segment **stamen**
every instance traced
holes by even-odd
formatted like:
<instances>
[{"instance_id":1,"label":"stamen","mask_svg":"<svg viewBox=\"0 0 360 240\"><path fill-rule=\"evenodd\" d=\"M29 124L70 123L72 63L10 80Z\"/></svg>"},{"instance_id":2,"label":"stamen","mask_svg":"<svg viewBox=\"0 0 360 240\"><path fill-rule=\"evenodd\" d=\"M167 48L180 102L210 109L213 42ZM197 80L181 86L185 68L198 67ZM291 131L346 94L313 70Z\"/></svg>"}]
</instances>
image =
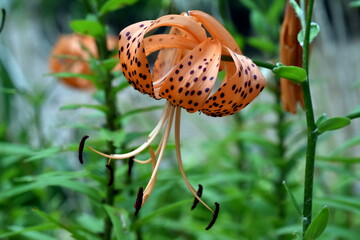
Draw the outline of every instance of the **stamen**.
<instances>
[{"instance_id":1,"label":"stamen","mask_svg":"<svg viewBox=\"0 0 360 240\"><path fill-rule=\"evenodd\" d=\"M167 103L164 108L162 117L157 125L154 129L149 135L147 140L140 146L136 149L130 152L123 154L117 154L109 155L96 150L88 146L86 146L87 148L100 155L107 158L114 159L124 159L129 158L136 155L140 153L150 145L160 132L161 128L166 122L169 118L170 112L168 109L170 105L171 104Z\"/></svg>"},{"instance_id":2,"label":"stamen","mask_svg":"<svg viewBox=\"0 0 360 240\"><path fill-rule=\"evenodd\" d=\"M220 208L220 207L219 203L215 202L215 210L213 214L213 217L211 221L207 227L206 226L206 230L209 230L215 223L217 219Z\"/></svg>"},{"instance_id":3,"label":"stamen","mask_svg":"<svg viewBox=\"0 0 360 240\"><path fill-rule=\"evenodd\" d=\"M134 156L132 157L130 157L128 163L128 176L131 176L132 169L134 162Z\"/></svg>"},{"instance_id":4,"label":"stamen","mask_svg":"<svg viewBox=\"0 0 360 240\"><path fill-rule=\"evenodd\" d=\"M201 198L203 190L203 186L201 184L197 185L199 186L198 190L196 194L199 198ZM194 200L193 204L191 208L191 210L194 210L196 207L198 203L199 202L197 198L194 198Z\"/></svg>"},{"instance_id":5,"label":"stamen","mask_svg":"<svg viewBox=\"0 0 360 240\"><path fill-rule=\"evenodd\" d=\"M150 159L152 163L152 169L153 171L156 165L157 160L156 158L156 154L151 146L149 146L149 149ZM160 151L161 149L161 147L163 143L162 144L163 137L161 140Z\"/></svg>"},{"instance_id":6,"label":"stamen","mask_svg":"<svg viewBox=\"0 0 360 240\"><path fill-rule=\"evenodd\" d=\"M81 140L79 144L78 153L78 158L80 163L83 164L83 151L85 142L88 137L89 139L89 136L85 135Z\"/></svg>"},{"instance_id":7,"label":"stamen","mask_svg":"<svg viewBox=\"0 0 360 240\"><path fill-rule=\"evenodd\" d=\"M113 184L114 180L114 171L111 165L110 164L106 164L108 165L105 165L109 172L109 180L107 186L111 186Z\"/></svg>"},{"instance_id":8,"label":"stamen","mask_svg":"<svg viewBox=\"0 0 360 240\"><path fill-rule=\"evenodd\" d=\"M137 216L139 212L142 205L143 193L143 187L140 187L138 191L138 192L135 204L134 203L135 211L135 216Z\"/></svg>"},{"instance_id":9,"label":"stamen","mask_svg":"<svg viewBox=\"0 0 360 240\"><path fill-rule=\"evenodd\" d=\"M154 152L154 157L150 156L150 158L146 160L144 160L134 159L135 162L142 164L146 164L150 162L154 162L153 161L154 158L156 163L156 156L158 156L160 152L162 143L164 138L162 137L159 144L157 149L155 153ZM151 151L153 151L150 145L149 148L149 153L151 148ZM150 154L151 156L151 153Z\"/></svg>"},{"instance_id":10,"label":"stamen","mask_svg":"<svg viewBox=\"0 0 360 240\"><path fill-rule=\"evenodd\" d=\"M183 178L187 186L196 199L202 204L210 211L214 214L214 211L198 196L195 190L192 186L187 178L184 170L182 165L182 161L180 147L180 126L181 112L181 108L179 107L178 106L176 110L175 123L175 139L176 151L177 159L180 171Z\"/></svg>"},{"instance_id":11,"label":"stamen","mask_svg":"<svg viewBox=\"0 0 360 240\"><path fill-rule=\"evenodd\" d=\"M146 164L150 162L151 162L152 159L150 158L146 160L135 159L134 157L133 161L134 161L141 164Z\"/></svg>"},{"instance_id":12,"label":"stamen","mask_svg":"<svg viewBox=\"0 0 360 240\"><path fill-rule=\"evenodd\" d=\"M146 203L145 202L150 195L155 185L157 173L162 159L165 151L169 136L171 130L172 124L175 108L171 106L169 113L169 120L167 123L165 131L163 136L161 140L161 145L159 146L160 150L158 158L156 161L156 157L154 153L151 148L149 148L149 152L152 160L153 168L151 177L144 191L143 203Z\"/></svg>"}]
</instances>

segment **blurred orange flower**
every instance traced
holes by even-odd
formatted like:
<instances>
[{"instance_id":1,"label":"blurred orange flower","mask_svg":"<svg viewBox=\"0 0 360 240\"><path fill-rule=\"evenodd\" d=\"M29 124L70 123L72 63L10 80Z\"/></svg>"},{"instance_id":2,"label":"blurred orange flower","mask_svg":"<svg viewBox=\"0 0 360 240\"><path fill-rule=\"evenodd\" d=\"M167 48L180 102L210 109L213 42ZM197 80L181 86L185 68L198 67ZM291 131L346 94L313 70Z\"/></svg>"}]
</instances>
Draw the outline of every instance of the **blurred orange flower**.
<instances>
[{"instance_id":1,"label":"blurred orange flower","mask_svg":"<svg viewBox=\"0 0 360 240\"><path fill-rule=\"evenodd\" d=\"M295 66L302 67L302 48L298 41L297 36L301 29L301 25L300 21L295 12L292 6L287 2L285 13L280 35L280 59L281 63L291 66ZM297 113L297 103L300 103L303 108L304 102L302 93L301 86L295 83L283 78L280 79L281 89L281 98L284 110L293 113Z\"/></svg>"},{"instance_id":2,"label":"blurred orange flower","mask_svg":"<svg viewBox=\"0 0 360 240\"><path fill-rule=\"evenodd\" d=\"M91 56L98 57L98 54L95 39L90 36L84 36L76 34L71 34L67 35L61 35L59 39L55 45L51 53L50 62L50 69L52 73L68 72L80 74L91 74L91 70L88 61ZM77 77L61 77L62 82L69 86L80 89L85 89L92 88L93 84L88 80L83 78ZM107 36L107 46L109 50L117 48L117 38L113 36ZM119 69L119 64L115 68Z\"/></svg>"}]
</instances>

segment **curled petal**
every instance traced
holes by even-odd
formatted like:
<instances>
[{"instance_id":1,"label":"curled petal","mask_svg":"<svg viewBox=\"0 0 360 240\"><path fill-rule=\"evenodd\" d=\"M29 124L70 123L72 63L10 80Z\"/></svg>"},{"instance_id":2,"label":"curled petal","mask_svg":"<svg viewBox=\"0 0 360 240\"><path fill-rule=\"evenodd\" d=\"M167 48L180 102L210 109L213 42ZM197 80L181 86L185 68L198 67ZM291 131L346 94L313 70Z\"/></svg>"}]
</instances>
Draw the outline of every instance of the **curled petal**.
<instances>
[{"instance_id":1,"label":"curled petal","mask_svg":"<svg viewBox=\"0 0 360 240\"><path fill-rule=\"evenodd\" d=\"M151 25L153 21L144 21L129 26L121 31L119 35L119 56L121 63L121 68L125 76L130 84L137 90L143 93L148 94L151 96L154 96L154 92L152 82L149 65L146 56L143 41L144 34L146 33L147 28Z\"/></svg>"},{"instance_id":2,"label":"curled petal","mask_svg":"<svg viewBox=\"0 0 360 240\"><path fill-rule=\"evenodd\" d=\"M189 15L195 17L198 21L202 23L202 24L211 35L214 38L220 41L223 46L228 48L232 50L234 52L239 54L243 54L242 53L238 45L235 40L229 32L224 28L222 24L213 17L212 16L201 11L195 10L191 11L189 11ZM223 54L229 55L228 54L228 53L224 48Z\"/></svg>"},{"instance_id":3,"label":"curled petal","mask_svg":"<svg viewBox=\"0 0 360 240\"><path fill-rule=\"evenodd\" d=\"M177 62L179 62L184 55L186 51L182 48L172 48L170 49L164 49L160 51L156 60L154 66L152 74L153 74L153 79L155 79L154 85L154 89L156 98L160 98L159 94L159 90L165 79L167 73L175 66ZM174 37L174 39L170 39L170 42L173 42L173 45L182 44L185 49L189 48L194 48L197 44L191 47L190 44L195 43L195 40L190 38L185 38L186 32L178 28L172 27L169 32L169 35L173 35L170 37Z\"/></svg>"},{"instance_id":4,"label":"curled petal","mask_svg":"<svg viewBox=\"0 0 360 240\"><path fill-rule=\"evenodd\" d=\"M163 27L165 26L178 28L184 31L186 33L182 35L187 38L194 39L198 42L201 42L206 39L206 33L205 31L200 24L188 16L178 15L165 15L165 16L158 18L152 25L149 29L149 31L150 31L156 28Z\"/></svg>"},{"instance_id":5,"label":"curled petal","mask_svg":"<svg viewBox=\"0 0 360 240\"><path fill-rule=\"evenodd\" d=\"M124 74L130 84L137 90L143 93L148 94L153 97L156 97L154 93L153 83L147 58L146 57L145 48L143 39L145 34L157 28L165 26L174 27L181 29L186 33L182 37L188 37L191 39L195 39L199 42L207 38L205 31L200 24L195 21L191 17L179 15L167 15L162 17L161 17L155 21L143 21L129 26L122 30L119 35L119 57L121 61L121 67ZM162 43L158 46L149 44L149 47L153 49L160 48ZM160 37L151 37L155 39L160 41ZM151 52L150 48L149 52Z\"/></svg>"},{"instance_id":6,"label":"curled petal","mask_svg":"<svg viewBox=\"0 0 360 240\"><path fill-rule=\"evenodd\" d=\"M210 116L219 117L233 114L247 106L263 89L266 84L265 79L258 67L247 57L237 54L229 50L229 52L233 58L236 69L234 72L234 66L230 63L226 64L229 69L226 69L234 74L225 79L219 88L205 103L201 111L205 114Z\"/></svg>"},{"instance_id":7,"label":"curled petal","mask_svg":"<svg viewBox=\"0 0 360 240\"><path fill-rule=\"evenodd\" d=\"M174 105L183 107L189 112L195 112L201 109L203 104L209 95L215 83L217 77L221 53L221 45L219 41L209 38L192 50L188 52L186 56L176 65L168 75L160 90L160 96L169 100Z\"/></svg>"},{"instance_id":8,"label":"curled petal","mask_svg":"<svg viewBox=\"0 0 360 240\"><path fill-rule=\"evenodd\" d=\"M175 35L165 34L159 34L157 35L151 36L144 39L145 51L146 55L148 55L158 50L170 48L192 49L193 48L198 44L197 42L185 37Z\"/></svg>"}]
</instances>

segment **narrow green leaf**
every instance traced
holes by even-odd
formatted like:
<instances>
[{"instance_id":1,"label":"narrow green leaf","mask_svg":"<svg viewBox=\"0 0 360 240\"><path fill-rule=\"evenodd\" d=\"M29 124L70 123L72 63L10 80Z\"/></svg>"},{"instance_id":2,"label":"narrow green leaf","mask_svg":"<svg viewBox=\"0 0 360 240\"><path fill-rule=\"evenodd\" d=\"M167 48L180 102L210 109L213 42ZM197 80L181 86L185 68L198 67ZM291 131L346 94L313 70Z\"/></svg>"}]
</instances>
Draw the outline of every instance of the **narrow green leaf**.
<instances>
[{"instance_id":1,"label":"narrow green leaf","mask_svg":"<svg viewBox=\"0 0 360 240\"><path fill-rule=\"evenodd\" d=\"M337 155L341 152L350 148L356 146L360 144L360 137L354 137L354 138L347 140L344 142L339 145L341 146L336 147L335 150L332 151L330 155L334 155L333 156Z\"/></svg>"},{"instance_id":2,"label":"narrow green leaf","mask_svg":"<svg viewBox=\"0 0 360 240\"><path fill-rule=\"evenodd\" d=\"M273 73L277 75L278 77L285 78L289 80L293 81L297 83L301 83L305 81L307 79L307 75L305 70L303 68L294 66L286 66L283 65L276 67L273 69Z\"/></svg>"},{"instance_id":3,"label":"narrow green leaf","mask_svg":"<svg viewBox=\"0 0 360 240\"><path fill-rule=\"evenodd\" d=\"M351 212L355 214L360 214L360 203L358 198L354 197L340 196L330 196L319 198L316 199L316 202L320 204L324 203L334 208L345 210Z\"/></svg>"},{"instance_id":4,"label":"narrow green leaf","mask_svg":"<svg viewBox=\"0 0 360 240\"><path fill-rule=\"evenodd\" d=\"M360 7L360 0L355 0L357 1L353 1L350 3L349 4L350 7Z\"/></svg>"},{"instance_id":5,"label":"narrow green leaf","mask_svg":"<svg viewBox=\"0 0 360 240\"><path fill-rule=\"evenodd\" d=\"M256 37L249 37L247 40L248 44L252 46L253 47L258 49L269 53L273 53L275 51L276 47L273 42L267 39Z\"/></svg>"},{"instance_id":6,"label":"narrow green leaf","mask_svg":"<svg viewBox=\"0 0 360 240\"><path fill-rule=\"evenodd\" d=\"M353 157L336 156L329 157L325 156L317 156L316 158L321 161L328 162L334 162L348 164L356 164L360 163L360 157Z\"/></svg>"},{"instance_id":7,"label":"narrow green leaf","mask_svg":"<svg viewBox=\"0 0 360 240\"><path fill-rule=\"evenodd\" d=\"M327 206L324 206L313 220L309 226L306 232L305 233L305 237L304 235L305 240L315 240L319 238L324 231L327 225L329 217L329 210Z\"/></svg>"},{"instance_id":8,"label":"narrow green leaf","mask_svg":"<svg viewBox=\"0 0 360 240\"><path fill-rule=\"evenodd\" d=\"M253 11L260 11L260 9L257 5L257 2L252 0L241 0L239 1L249 9Z\"/></svg>"},{"instance_id":9,"label":"narrow green leaf","mask_svg":"<svg viewBox=\"0 0 360 240\"><path fill-rule=\"evenodd\" d=\"M297 211L300 217L302 216L302 212L300 206L297 202L293 194L287 186L286 182L284 181L283 180L283 184L286 190L286 191L288 194L293 205Z\"/></svg>"},{"instance_id":10,"label":"narrow green leaf","mask_svg":"<svg viewBox=\"0 0 360 240\"><path fill-rule=\"evenodd\" d=\"M127 215L125 211L120 211L120 210L113 207L109 205L104 205L104 209L105 209L114 227L115 235L118 240L124 239L124 230L127 229L127 231L129 227L128 222L129 224L129 218L128 213Z\"/></svg>"},{"instance_id":11,"label":"narrow green leaf","mask_svg":"<svg viewBox=\"0 0 360 240\"><path fill-rule=\"evenodd\" d=\"M102 105L86 104L70 104L68 105L67 105L60 107L60 110L75 110L81 108L86 108L98 110L104 113L105 113L109 110L108 109L106 106Z\"/></svg>"},{"instance_id":12,"label":"narrow green leaf","mask_svg":"<svg viewBox=\"0 0 360 240\"><path fill-rule=\"evenodd\" d=\"M24 144L20 144L4 142L0 142L0 156L5 156L10 155L14 156L15 155L25 156L30 155L34 152L29 146Z\"/></svg>"},{"instance_id":13,"label":"narrow green leaf","mask_svg":"<svg viewBox=\"0 0 360 240\"><path fill-rule=\"evenodd\" d=\"M331 239L338 240L338 239L349 240L358 240L359 238L359 230L356 228L354 228L350 229L348 225L344 224L341 226L337 223L335 221L334 225L328 224L328 225L326 229L326 234L327 236L331 236Z\"/></svg>"},{"instance_id":14,"label":"narrow green leaf","mask_svg":"<svg viewBox=\"0 0 360 240\"><path fill-rule=\"evenodd\" d=\"M48 223L41 224L29 227L24 228L17 226L12 226L8 227L10 230L8 232L0 234L0 239L2 239L17 235L22 234L26 232L33 231L41 231L48 230L56 228L56 225L52 223L48 222Z\"/></svg>"},{"instance_id":15,"label":"narrow green leaf","mask_svg":"<svg viewBox=\"0 0 360 240\"><path fill-rule=\"evenodd\" d=\"M107 0L104 5L101 7L99 15L103 15L109 12L117 10L127 5L131 5L138 1L136 0Z\"/></svg>"},{"instance_id":16,"label":"narrow green leaf","mask_svg":"<svg viewBox=\"0 0 360 240\"><path fill-rule=\"evenodd\" d=\"M290 0L290 4L293 8L294 9L297 16L301 21L301 22L305 22L304 16L304 12L303 11L296 1L294 0Z\"/></svg>"},{"instance_id":17,"label":"narrow green leaf","mask_svg":"<svg viewBox=\"0 0 360 240\"><path fill-rule=\"evenodd\" d=\"M39 215L41 217L49 222L56 224L59 227L67 231L72 234L75 239L80 240L86 240L86 238L78 233L77 232L72 226L68 226L55 219L51 216L46 213L41 211L38 209L33 209L33 211Z\"/></svg>"},{"instance_id":18,"label":"narrow green leaf","mask_svg":"<svg viewBox=\"0 0 360 240\"><path fill-rule=\"evenodd\" d=\"M152 111L160 109L163 109L163 106L149 106L151 107L140 108L133 110L129 111L125 113L121 116L121 119L131 116L135 114L146 112Z\"/></svg>"},{"instance_id":19,"label":"narrow green leaf","mask_svg":"<svg viewBox=\"0 0 360 240\"><path fill-rule=\"evenodd\" d=\"M19 186L13 187L10 189L3 189L0 193L0 201L5 200L8 198L21 194L27 192L31 191L31 190L44 187L45 184L41 182L33 182L35 183L24 184Z\"/></svg>"},{"instance_id":20,"label":"narrow green leaf","mask_svg":"<svg viewBox=\"0 0 360 240\"><path fill-rule=\"evenodd\" d=\"M316 126L318 126L324 121L327 119L327 115L328 114L324 113L320 115L316 121Z\"/></svg>"},{"instance_id":21,"label":"narrow green leaf","mask_svg":"<svg viewBox=\"0 0 360 240\"><path fill-rule=\"evenodd\" d=\"M18 90L14 88L4 88L0 87L0 93L10 94L14 94L18 93Z\"/></svg>"},{"instance_id":22,"label":"narrow green leaf","mask_svg":"<svg viewBox=\"0 0 360 240\"><path fill-rule=\"evenodd\" d=\"M115 146L121 146L127 134L126 133L126 132L120 129L121 130L114 131L108 130L110 129L101 128L100 131L100 136L96 139L100 140L104 140L113 142Z\"/></svg>"},{"instance_id":23,"label":"narrow green leaf","mask_svg":"<svg viewBox=\"0 0 360 240\"><path fill-rule=\"evenodd\" d=\"M29 162L37 160L40 160L54 155L62 151L62 148L57 146L53 147L52 147L35 152L35 153L24 161Z\"/></svg>"},{"instance_id":24,"label":"narrow green leaf","mask_svg":"<svg viewBox=\"0 0 360 240\"><path fill-rule=\"evenodd\" d=\"M350 119L345 117L333 117L335 118L331 118L327 119L320 123L317 130L320 133L324 133L322 132L330 131L342 128L350 124Z\"/></svg>"},{"instance_id":25,"label":"narrow green leaf","mask_svg":"<svg viewBox=\"0 0 360 240\"><path fill-rule=\"evenodd\" d=\"M157 210L153 211L148 215L141 218L132 225L137 227L140 226L145 223L149 221L158 215L161 214L171 211L172 211L175 209L176 209L185 204L190 204L193 200L192 198L190 199L191 198L184 200L173 203L174 204L167 205Z\"/></svg>"},{"instance_id":26,"label":"narrow green leaf","mask_svg":"<svg viewBox=\"0 0 360 240\"><path fill-rule=\"evenodd\" d=\"M107 59L100 62L100 66L101 66L107 70L111 71L119 62L120 61L116 58L109 58L111 59Z\"/></svg>"},{"instance_id":27,"label":"narrow green leaf","mask_svg":"<svg viewBox=\"0 0 360 240\"><path fill-rule=\"evenodd\" d=\"M48 75L60 78L81 78L86 79L92 82L94 82L96 81L96 77L91 75L83 74L68 72L63 72L59 73L53 73Z\"/></svg>"},{"instance_id":28,"label":"narrow green leaf","mask_svg":"<svg viewBox=\"0 0 360 240\"><path fill-rule=\"evenodd\" d=\"M10 197L16 196L23 193L31 191L35 189L41 189L48 186L56 186L63 187L85 194L96 201L100 201L101 196L97 190L83 183L69 180L66 180L66 176L63 178L59 177L55 177L41 180L12 187L11 189L0 191L0 201L5 200Z\"/></svg>"},{"instance_id":29,"label":"narrow green leaf","mask_svg":"<svg viewBox=\"0 0 360 240\"><path fill-rule=\"evenodd\" d=\"M284 1L282 0L273 0L271 6L270 4L268 11L264 14L266 14L266 18L273 22L278 21L279 16L281 16L284 10Z\"/></svg>"},{"instance_id":30,"label":"narrow green leaf","mask_svg":"<svg viewBox=\"0 0 360 240\"><path fill-rule=\"evenodd\" d=\"M116 94L126 88L132 86L127 82L123 82L121 83L117 86L115 86L112 90L111 94L115 95ZM120 78L122 76L122 72L121 74Z\"/></svg>"},{"instance_id":31,"label":"narrow green leaf","mask_svg":"<svg viewBox=\"0 0 360 240\"><path fill-rule=\"evenodd\" d=\"M51 235L51 233L44 233L32 231L33 232L29 231L31 232L26 232L22 234L21 235L26 238L23 239L34 240L57 240L59 239Z\"/></svg>"},{"instance_id":32,"label":"narrow green leaf","mask_svg":"<svg viewBox=\"0 0 360 240\"><path fill-rule=\"evenodd\" d=\"M317 23L313 22L312 22L310 27L310 31L309 42L311 43L313 41L320 31L320 27ZM299 32L298 36L298 40L301 46L303 46L304 38L305 37L304 34L305 33L303 29Z\"/></svg>"},{"instance_id":33,"label":"narrow green leaf","mask_svg":"<svg viewBox=\"0 0 360 240\"><path fill-rule=\"evenodd\" d=\"M73 30L75 32L79 34L85 35L89 35L95 37L99 36L103 34L104 34L104 29L102 25L99 22L91 20L75 20L71 22L70 21L70 26Z\"/></svg>"},{"instance_id":34,"label":"narrow green leaf","mask_svg":"<svg viewBox=\"0 0 360 240\"><path fill-rule=\"evenodd\" d=\"M98 202L101 201L101 195L96 188L91 187L87 184L82 183L77 181L62 181L60 182L54 182L50 185L55 186L59 186L73 190L84 194L88 197L93 199Z\"/></svg>"}]
</instances>

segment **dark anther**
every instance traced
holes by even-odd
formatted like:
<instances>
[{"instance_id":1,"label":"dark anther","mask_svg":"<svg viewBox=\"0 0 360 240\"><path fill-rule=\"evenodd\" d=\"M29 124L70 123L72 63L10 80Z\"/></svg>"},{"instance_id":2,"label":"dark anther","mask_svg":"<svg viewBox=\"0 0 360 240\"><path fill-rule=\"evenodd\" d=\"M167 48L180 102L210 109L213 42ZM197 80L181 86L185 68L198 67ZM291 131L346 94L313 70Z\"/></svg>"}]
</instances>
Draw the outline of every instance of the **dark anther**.
<instances>
[{"instance_id":1,"label":"dark anther","mask_svg":"<svg viewBox=\"0 0 360 240\"><path fill-rule=\"evenodd\" d=\"M4 8L1 9L2 17L0 24L0 33L1 33L5 24L6 14L6 12Z\"/></svg>"},{"instance_id":2,"label":"dark anther","mask_svg":"<svg viewBox=\"0 0 360 240\"><path fill-rule=\"evenodd\" d=\"M220 208L220 207L219 203L215 202L215 209L212 220L211 221L207 227L206 226L206 230L209 230L215 223L217 219Z\"/></svg>"},{"instance_id":3,"label":"dark anther","mask_svg":"<svg viewBox=\"0 0 360 240\"><path fill-rule=\"evenodd\" d=\"M131 176L132 169L134 162L134 156L133 156L129 158L128 165L128 176Z\"/></svg>"},{"instance_id":4,"label":"dark anther","mask_svg":"<svg viewBox=\"0 0 360 240\"><path fill-rule=\"evenodd\" d=\"M80 142L78 152L78 158L81 164L83 164L83 151L85 142L87 138L88 138L90 137L86 135L84 136L83 137Z\"/></svg>"},{"instance_id":5,"label":"dark anther","mask_svg":"<svg viewBox=\"0 0 360 240\"><path fill-rule=\"evenodd\" d=\"M139 212L142 205L143 193L143 187L140 187L138 191L137 197L136 200L134 207L135 207L135 216L137 216Z\"/></svg>"},{"instance_id":6,"label":"dark anther","mask_svg":"<svg viewBox=\"0 0 360 240\"><path fill-rule=\"evenodd\" d=\"M203 190L203 186L201 184L197 185L199 186L197 193L196 193L199 198L201 198ZM191 208L191 210L194 210L196 207L199 201L195 196L193 204Z\"/></svg>"},{"instance_id":7,"label":"dark anther","mask_svg":"<svg viewBox=\"0 0 360 240\"><path fill-rule=\"evenodd\" d=\"M108 169L109 173L109 180L107 186L111 186L113 184L114 180L114 171L111 165L109 164L107 164L106 167Z\"/></svg>"}]
</instances>

